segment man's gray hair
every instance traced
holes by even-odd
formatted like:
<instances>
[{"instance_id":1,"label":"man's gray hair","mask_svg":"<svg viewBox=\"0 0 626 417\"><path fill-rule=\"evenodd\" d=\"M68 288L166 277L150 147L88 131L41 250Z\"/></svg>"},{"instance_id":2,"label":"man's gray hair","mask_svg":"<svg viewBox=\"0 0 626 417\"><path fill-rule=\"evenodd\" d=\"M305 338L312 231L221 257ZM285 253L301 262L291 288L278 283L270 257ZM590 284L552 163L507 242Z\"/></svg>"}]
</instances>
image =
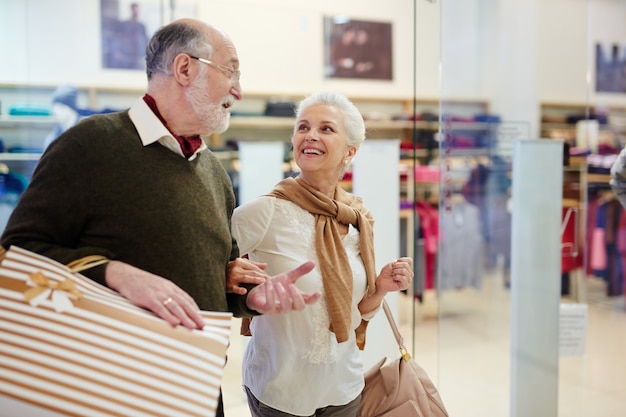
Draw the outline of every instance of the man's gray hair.
<instances>
[{"instance_id":1,"label":"man's gray hair","mask_svg":"<svg viewBox=\"0 0 626 417\"><path fill-rule=\"evenodd\" d=\"M206 32L201 27L192 25L182 22L174 22L160 28L151 38L146 47L146 74L149 81L154 73L161 73L167 75L171 75L170 68L176 56L181 53L186 53L193 56L210 59L213 51L212 46L207 38Z\"/></svg>"}]
</instances>

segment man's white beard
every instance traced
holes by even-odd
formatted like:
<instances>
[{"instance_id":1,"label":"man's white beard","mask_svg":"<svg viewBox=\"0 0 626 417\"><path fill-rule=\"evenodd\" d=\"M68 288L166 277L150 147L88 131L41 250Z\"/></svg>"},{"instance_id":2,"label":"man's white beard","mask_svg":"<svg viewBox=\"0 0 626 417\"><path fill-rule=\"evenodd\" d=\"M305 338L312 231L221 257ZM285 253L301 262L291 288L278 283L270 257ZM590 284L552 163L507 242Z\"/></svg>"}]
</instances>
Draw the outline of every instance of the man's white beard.
<instances>
[{"instance_id":1,"label":"man's white beard","mask_svg":"<svg viewBox=\"0 0 626 417\"><path fill-rule=\"evenodd\" d=\"M222 133L228 128L230 115L229 112L224 109L221 104L208 103L209 84L207 78L200 75L199 79L189 87L186 95L195 114L201 122L204 130L201 134L206 135L214 133Z\"/></svg>"}]
</instances>

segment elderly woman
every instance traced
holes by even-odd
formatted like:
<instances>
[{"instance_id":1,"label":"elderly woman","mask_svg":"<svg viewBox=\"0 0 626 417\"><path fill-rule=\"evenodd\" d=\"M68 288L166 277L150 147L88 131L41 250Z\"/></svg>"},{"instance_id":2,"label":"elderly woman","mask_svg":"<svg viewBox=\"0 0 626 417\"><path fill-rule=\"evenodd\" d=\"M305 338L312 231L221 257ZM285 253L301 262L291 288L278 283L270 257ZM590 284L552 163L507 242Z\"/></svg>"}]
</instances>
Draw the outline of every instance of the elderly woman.
<instances>
[{"instance_id":1,"label":"elderly woman","mask_svg":"<svg viewBox=\"0 0 626 417\"><path fill-rule=\"evenodd\" d=\"M412 258L402 258L386 264L377 276L373 247L373 218L360 199L340 188L339 181L365 137L364 122L358 109L343 95L336 93L317 93L306 98L299 105L292 139L294 159L301 171L298 177L284 179L269 193L237 208L232 219L232 229L241 251L254 261L267 263L267 274L290 269L307 260L315 260L317 267L295 284L304 292L323 293L319 303L305 306L279 306L295 310L286 314L254 317L250 325L251 335L243 360L243 380L252 416L355 416L359 410L361 392L364 386L363 368L358 349L363 347L366 322L373 317L387 292L407 289L413 278Z\"/></svg>"}]
</instances>

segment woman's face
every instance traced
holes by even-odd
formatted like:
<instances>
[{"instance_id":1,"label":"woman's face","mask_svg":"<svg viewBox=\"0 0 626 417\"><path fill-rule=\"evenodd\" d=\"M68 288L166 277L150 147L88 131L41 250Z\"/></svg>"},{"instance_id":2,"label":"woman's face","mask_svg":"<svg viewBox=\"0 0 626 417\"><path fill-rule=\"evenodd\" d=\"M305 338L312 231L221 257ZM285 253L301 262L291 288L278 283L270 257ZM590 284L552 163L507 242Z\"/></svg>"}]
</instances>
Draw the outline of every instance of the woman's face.
<instances>
[{"instance_id":1,"label":"woman's face","mask_svg":"<svg viewBox=\"0 0 626 417\"><path fill-rule=\"evenodd\" d=\"M349 162L356 152L356 147L347 145L347 133L342 112L333 106L325 104L314 104L303 111L295 126L292 142L295 161L303 173L313 173L327 175L338 181L343 171L344 166Z\"/></svg>"}]
</instances>

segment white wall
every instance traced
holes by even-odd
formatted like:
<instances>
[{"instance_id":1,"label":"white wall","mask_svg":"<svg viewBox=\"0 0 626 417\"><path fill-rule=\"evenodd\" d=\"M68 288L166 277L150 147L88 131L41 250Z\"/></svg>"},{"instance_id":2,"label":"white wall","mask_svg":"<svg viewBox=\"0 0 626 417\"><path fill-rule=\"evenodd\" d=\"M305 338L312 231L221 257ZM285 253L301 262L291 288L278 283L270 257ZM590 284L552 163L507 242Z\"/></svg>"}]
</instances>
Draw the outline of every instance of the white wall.
<instances>
[{"instance_id":1,"label":"white wall","mask_svg":"<svg viewBox=\"0 0 626 417\"><path fill-rule=\"evenodd\" d=\"M325 0L313 2L270 0L205 0L196 2L197 17L223 28L233 39L238 49L242 67L242 84L245 92L300 94L320 89L338 88L351 95L379 97L411 97L413 85L413 8L412 4L402 0L347 2ZM70 82L80 86L86 85L144 88L146 76L140 71L101 69L99 0L0 0L0 56L4 57L0 66L0 83L29 83L53 85ZM346 14L353 18L393 23L393 39L394 81L375 81L331 80L323 78L323 15ZM420 1L420 9L425 9L420 18L429 24L419 28L423 31L437 21L437 5ZM419 40L424 46L423 60L432 61L435 68L436 51L431 40L422 34ZM437 83L427 78L420 78L421 89L426 97L436 97ZM421 68L429 68L427 61Z\"/></svg>"},{"instance_id":2,"label":"white wall","mask_svg":"<svg viewBox=\"0 0 626 417\"><path fill-rule=\"evenodd\" d=\"M540 32L539 54L537 60L540 69L538 81L542 100L550 102L572 102L583 103L587 101L589 91L586 79L587 68L593 61L588 58L589 53L587 49L588 27L588 0L540 0L539 24ZM597 0L590 0L596 4Z\"/></svg>"},{"instance_id":3,"label":"white wall","mask_svg":"<svg viewBox=\"0 0 626 417\"><path fill-rule=\"evenodd\" d=\"M439 98L440 8L452 4L456 14L447 14L454 24L447 32L445 77L441 86L445 97L489 100L506 87L491 82L499 68L498 61L503 44L499 36L503 22L497 19L499 8L518 0L416 1L417 12L414 16L413 3L402 0L376 0L348 1L320 0L313 2L291 0L179 0L185 11L225 29L235 41L242 63L244 92L302 94L321 89L338 88L350 95L370 97L411 97L413 93L413 48L416 50L416 94L422 98ZM145 75L140 71L101 69L99 0L0 0L0 84L34 84L53 85L70 82L80 86L145 87ZM540 101L586 102L589 97L609 103L624 101L624 94L594 95L585 84L588 60L592 60L590 49L597 40L626 44L626 3L622 0L540 0L537 6L536 24L521 29L537 38L537 56L528 65L536 65L538 96ZM323 48L322 17L335 14L346 14L353 18L393 23L393 39L394 81L331 80L323 78ZM522 43L529 41L530 35L513 40ZM414 18L417 23L414 42Z\"/></svg>"},{"instance_id":4,"label":"white wall","mask_svg":"<svg viewBox=\"0 0 626 417\"><path fill-rule=\"evenodd\" d=\"M626 48L626 2L622 0L447 0L441 2L441 98L483 99L490 103L490 110L508 121L529 123L532 138L539 136L540 102L548 102L603 105L625 105L626 94L597 94L594 90L594 49L596 42L617 43ZM441 112L447 113L445 100Z\"/></svg>"},{"instance_id":5,"label":"white wall","mask_svg":"<svg viewBox=\"0 0 626 417\"><path fill-rule=\"evenodd\" d=\"M615 43L621 45L622 49L626 48L626 0L540 0L540 46L538 59L540 68L539 89L542 101L561 102L588 102L598 105L617 105L624 106L626 102L626 94L595 93L594 89L595 71L595 44L599 42L607 45ZM589 83L587 83L587 72L589 76Z\"/></svg>"},{"instance_id":6,"label":"white wall","mask_svg":"<svg viewBox=\"0 0 626 417\"><path fill-rule=\"evenodd\" d=\"M0 0L0 55L2 59L0 66L0 83L33 84L56 85L70 82L76 85L89 85L127 87L145 87L145 74L139 71L101 70L99 0Z\"/></svg>"},{"instance_id":7,"label":"white wall","mask_svg":"<svg viewBox=\"0 0 626 417\"><path fill-rule=\"evenodd\" d=\"M236 0L200 2L199 15L225 29L231 36L237 46L243 68L242 81L244 89L255 91L281 93L309 93L314 90L338 88L350 95L411 97L412 91L412 5L404 0L350 2L326 0L311 2L275 0ZM345 14L355 19L393 22L393 81L362 81L325 79L323 72L323 16ZM426 4L427 8L436 11L436 5ZM429 94L434 98L436 90L430 90Z\"/></svg>"}]
</instances>

